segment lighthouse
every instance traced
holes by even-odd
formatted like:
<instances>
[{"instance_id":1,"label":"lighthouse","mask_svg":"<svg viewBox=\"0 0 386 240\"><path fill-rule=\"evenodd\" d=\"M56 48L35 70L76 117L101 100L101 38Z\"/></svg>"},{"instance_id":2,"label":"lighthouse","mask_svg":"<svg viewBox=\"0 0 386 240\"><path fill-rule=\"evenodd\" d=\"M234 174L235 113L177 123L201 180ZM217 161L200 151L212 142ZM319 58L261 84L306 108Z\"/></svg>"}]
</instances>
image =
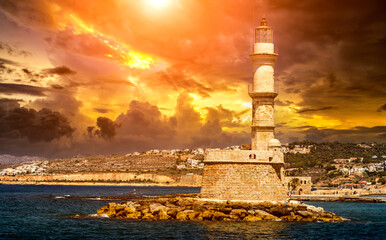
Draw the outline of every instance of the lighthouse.
<instances>
[{"instance_id":1,"label":"lighthouse","mask_svg":"<svg viewBox=\"0 0 386 240\"><path fill-rule=\"evenodd\" d=\"M278 140L274 138L274 100L277 95L274 88L274 64L278 54L274 51L273 36L273 32L271 28L267 26L267 22L264 17L259 26L255 29L254 44L253 51L250 55L253 65L254 76L251 84L247 92L252 99L251 147L251 149L235 150L226 150L210 149L205 152L204 167L201 189L201 198L228 200L263 200L284 201L286 198L286 194L284 170L284 157L283 153L280 149L281 144Z\"/></svg>"},{"instance_id":2,"label":"lighthouse","mask_svg":"<svg viewBox=\"0 0 386 240\"><path fill-rule=\"evenodd\" d=\"M270 140L272 144L281 144L274 137L274 100L277 95L274 88L274 64L278 55L275 51L273 40L273 30L267 26L267 22L265 18L263 18L260 24L260 26L255 29L255 35L253 51L250 55L253 65L254 76L253 77L253 84L249 86L249 95L252 99L252 113L251 136L251 150L269 150Z\"/></svg>"}]
</instances>

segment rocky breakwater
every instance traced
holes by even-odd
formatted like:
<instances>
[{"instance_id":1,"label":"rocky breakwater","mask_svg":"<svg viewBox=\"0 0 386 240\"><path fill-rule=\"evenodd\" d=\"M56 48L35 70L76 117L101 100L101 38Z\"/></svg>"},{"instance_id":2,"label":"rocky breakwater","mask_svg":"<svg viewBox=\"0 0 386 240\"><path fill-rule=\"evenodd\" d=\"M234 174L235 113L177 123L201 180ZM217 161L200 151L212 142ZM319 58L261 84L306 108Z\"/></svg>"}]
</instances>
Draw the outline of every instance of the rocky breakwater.
<instances>
[{"instance_id":1,"label":"rocky breakwater","mask_svg":"<svg viewBox=\"0 0 386 240\"><path fill-rule=\"evenodd\" d=\"M96 211L98 216L114 218L137 220L164 221L168 220L187 221L240 221L251 222L264 220L285 221L298 221L313 222L317 221L328 222L341 222L343 219L333 213L325 211L321 208L299 203L295 201L288 203L266 201L262 202L216 201L203 200L199 198L183 197L169 197L165 198L161 197L160 198L142 199L135 201L127 201L119 203L112 202Z\"/></svg>"}]
</instances>

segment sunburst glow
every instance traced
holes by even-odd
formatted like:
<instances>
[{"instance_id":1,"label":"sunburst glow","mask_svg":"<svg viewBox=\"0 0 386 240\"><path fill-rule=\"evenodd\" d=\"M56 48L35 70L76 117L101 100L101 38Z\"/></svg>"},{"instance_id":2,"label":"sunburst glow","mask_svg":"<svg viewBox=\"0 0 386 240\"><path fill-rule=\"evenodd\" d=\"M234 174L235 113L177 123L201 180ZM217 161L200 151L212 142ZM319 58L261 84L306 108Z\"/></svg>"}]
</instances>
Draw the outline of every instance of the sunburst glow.
<instances>
[{"instance_id":1,"label":"sunburst glow","mask_svg":"<svg viewBox=\"0 0 386 240\"><path fill-rule=\"evenodd\" d=\"M162 7L168 4L169 0L147 0L150 5L157 7Z\"/></svg>"}]
</instances>

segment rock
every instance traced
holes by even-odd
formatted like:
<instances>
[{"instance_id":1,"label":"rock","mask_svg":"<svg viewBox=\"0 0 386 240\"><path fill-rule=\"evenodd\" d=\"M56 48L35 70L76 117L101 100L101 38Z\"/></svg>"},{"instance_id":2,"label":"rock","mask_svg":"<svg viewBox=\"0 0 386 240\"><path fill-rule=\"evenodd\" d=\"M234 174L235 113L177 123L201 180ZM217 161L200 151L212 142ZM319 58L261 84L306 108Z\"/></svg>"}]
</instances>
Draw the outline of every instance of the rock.
<instances>
[{"instance_id":1,"label":"rock","mask_svg":"<svg viewBox=\"0 0 386 240\"><path fill-rule=\"evenodd\" d=\"M273 206L272 202L264 201L266 202L262 202L257 205L257 209L258 208L262 210L264 209L267 210L271 209L274 205Z\"/></svg>"},{"instance_id":2,"label":"rock","mask_svg":"<svg viewBox=\"0 0 386 240\"><path fill-rule=\"evenodd\" d=\"M166 207L163 205L159 203L153 203L149 205L149 209L152 214L158 213L161 209L165 209Z\"/></svg>"},{"instance_id":3,"label":"rock","mask_svg":"<svg viewBox=\"0 0 386 240\"><path fill-rule=\"evenodd\" d=\"M119 212L125 209L125 207L121 205L116 205L115 207L115 211L118 212Z\"/></svg>"},{"instance_id":4,"label":"rock","mask_svg":"<svg viewBox=\"0 0 386 240\"><path fill-rule=\"evenodd\" d=\"M329 222L333 222L333 219L331 218L325 218L321 217L317 219L318 221Z\"/></svg>"},{"instance_id":5,"label":"rock","mask_svg":"<svg viewBox=\"0 0 386 240\"><path fill-rule=\"evenodd\" d=\"M251 203L239 201L240 202L233 202L229 201L220 203L212 201L205 201L194 199L190 197L168 197L158 198L149 198L138 200L137 202L129 201L119 204L112 202L105 206L97 210L97 215L113 218L140 219L147 220L172 220L213 221L249 221L272 220L299 221L318 221L329 222L342 221L342 218L332 213L324 211L323 208L311 206L294 202L287 204L280 202L268 201Z\"/></svg>"},{"instance_id":6,"label":"rock","mask_svg":"<svg viewBox=\"0 0 386 240\"><path fill-rule=\"evenodd\" d=\"M149 207L144 206L146 207L141 206L138 210L141 212L143 213L141 214L151 213Z\"/></svg>"},{"instance_id":7,"label":"rock","mask_svg":"<svg viewBox=\"0 0 386 240\"><path fill-rule=\"evenodd\" d=\"M303 218L299 215L295 215L294 220L295 221L301 221L302 219Z\"/></svg>"},{"instance_id":8,"label":"rock","mask_svg":"<svg viewBox=\"0 0 386 240\"><path fill-rule=\"evenodd\" d=\"M181 212L179 212L176 216L176 220L187 220L189 219L188 214L189 213L194 211L192 210L185 210Z\"/></svg>"},{"instance_id":9,"label":"rock","mask_svg":"<svg viewBox=\"0 0 386 240\"><path fill-rule=\"evenodd\" d=\"M163 205L164 205L168 202L168 198L158 198L157 201L159 203Z\"/></svg>"},{"instance_id":10,"label":"rock","mask_svg":"<svg viewBox=\"0 0 386 240\"><path fill-rule=\"evenodd\" d=\"M320 217L325 218L333 218L334 216L335 215L329 212L322 212L320 215Z\"/></svg>"},{"instance_id":11,"label":"rock","mask_svg":"<svg viewBox=\"0 0 386 240\"><path fill-rule=\"evenodd\" d=\"M135 220L140 219L142 214L140 213L142 212L133 212L135 213L131 213L126 215L126 219L130 219Z\"/></svg>"},{"instance_id":12,"label":"rock","mask_svg":"<svg viewBox=\"0 0 386 240\"><path fill-rule=\"evenodd\" d=\"M259 217L265 220L275 220L279 219L279 218L265 211L261 210L254 210L255 214L254 212L254 215Z\"/></svg>"},{"instance_id":13,"label":"rock","mask_svg":"<svg viewBox=\"0 0 386 240\"><path fill-rule=\"evenodd\" d=\"M289 203L289 205L295 207L301 204L300 202L295 200L291 200Z\"/></svg>"},{"instance_id":14,"label":"rock","mask_svg":"<svg viewBox=\"0 0 386 240\"><path fill-rule=\"evenodd\" d=\"M202 217L200 217L200 212L195 211L193 212L189 212L188 215L189 219L192 220L202 220Z\"/></svg>"},{"instance_id":15,"label":"rock","mask_svg":"<svg viewBox=\"0 0 386 240\"><path fill-rule=\"evenodd\" d=\"M108 204L108 208L114 208L118 205L114 202L111 202Z\"/></svg>"},{"instance_id":16,"label":"rock","mask_svg":"<svg viewBox=\"0 0 386 240\"><path fill-rule=\"evenodd\" d=\"M226 207L224 208L220 208L219 211L223 213L228 214L232 211L232 208L228 207L229 208Z\"/></svg>"},{"instance_id":17,"label":"rock","mask_svg":"<svg viewBox=\"0 0 386 240\"><path fill-rule=\"evenodd\" d=\"M113 218L111 217L115 217L116 213L115 209L111 208L109 208L105 213L108 217Z\"/></svg>"},{"instance_id":18,"label":"rock","mask_svg":"<svg viewBox=\"0 0 386 240\"><path fill-rule=\"evenodd\" d=\"M167 210L163 209L161 209L158 214L159 218L159 220L169 220L171 217L167 214Z\"/></svg>"},{"instance_id":19,"label":"rock","mask_svg":"<svg viewBox=\"0 0 386 240\"><path fill-rule=\"evenodd\" d=\"M296 216L292 215L284 215L286 216L281 216L280 219L286 221L295 221L296 220Z\"/></svg>"},{"instance_id":20,"label":"rock","mask_svg":"<svg viewBox=\"0 0 386 240\"><path fill-rule=\"evenodd\" d=\"M125 218L127 214L126 213L125 211L120 211L116 213L115 217L118 218Z\"/></svg>"},{"instance_id":21,"label":"rock","mask_svg":"<svg viewBox=\"0 0 386 240\"><path fill-rule=\"evenodd\" d=\"M165 207L172 208L176 208L177 206L173 204L168 201L165 203Z\"/></svg>"},{"instance_id":22,"label":"rock","mask_svg":"<svg viewBox=\"0 0 386 240\"><path fill-rule=\"evenodd\" d=\"M298 211L307 211L307 205L306 205L302 204L304 205L299 205L295 207L295 210Z\"/></svg>"},{"instance_id":23,"label":"rock","mask_svg":"<svg viewBox=\"0 0 386 240\"><path fill-rule=\"evenodd\" d=\"M236 202L230 205L230 207L234 209L242 209L249 210L251 208L251 204L244 202Z\"/></svg>"},{"instance_id":24,"label":"rock","mask_svg":"<svg viewBox=\"0 0 386 240\"><path fill-rule=\"evenodd\" d=\"M338 216L334 216L332 219L334 220L332 221L337 221L338 222L343 221L343 218Z\"/></svg>"},{"instance_id":25,"label":"rock","mask_svg":"<svg viewBox=\"0 0 386 240\"><path fill-rule=\"evenodd\" d=\"M213 214L212 220L220 220L220 221L227 217L228 217L228 215L221 212L215 211Z\"/></svg>"},{"instance_id":26,"label":"rock","mask_svg":"<svg viewBox=\"0 0 386 240\"><path fill-rule=\"evenodd\" d=\"M307 211L311 211L313 212L320 213L324 212L324 209L320 207L317 207L310 205L307 206Z\"/></svg>"},{"instance_id":27,"label":"rock","mask_svg":"<svg viewBox=\"0 0 386 240\"><path fill-rule=\"evenodd\" d=\"M233 214L229 215L229 219L233 221L238 221L242 220L239 215L231 215Z\"/></svg>"},{"instance_id":28,"label":"rock","mask_svg":"<svg viewBox=\"0 0 386 240\"><path fill-rule=\"evenodd\" d=\"M247 210L243 209L233 209L230 213L230 215L236 215L240 217L240 218L244 218L247 214Z\"/></svg>"},{"instance_id":29,"label":"rock","mask_svg":"<svg viewBox=\"0 0 386 240\"><path fill-rule=\"evenodd\" d=\"M177 201L176 205L185 207L190 206L192 205L194 201L192 200L194 199L186 198L179 198L178 203Z\"/></svg>"},{"instance_id":30,"label":"rock","mask_svg":"<svg viewBox=\"0 0 386 240\"><path fill-rule=\"evenodd\" d=\"M261 218L262 217L249 215L247 216L242 220L244 221L251 222L260 221L263 219Z\"/></svg>"},{"instance_id":31,"label":"rock","mask_svg":"<svg viewBox=\"0 0 386 240\"><path fill-rule=\"evenodd\" d=\"M167 210L167 214L173 218L176 219L176 216L178 213L179 212L177 208L170 208Z\"/></svg>"},{"instance_id":32,"label":"rock","mask_svg":"<svg viewBox=\"0 0 386 240\"><path fill-rule=\"evenodd\" d=\"M298 214L304 218L306 218L314 216L314 213L307 211L297 211L297 215Z\"/></svg>"},{"instance_id":33,"label":"rock","mask_svg":"<svg viewBox=\"0 0 386 240\"><path fill-rule=\"evenodd\" d=\"M201 218L202 216L203 220L212 220L214 211L212 210L207 210L201 213Z\"/></svg>"},{"instance_id":34,"label":"rock","mask_svg":"<svg viewBox=\"0 0 386 240\"><path fill-rule=\"evenodd\" d=\"M136 207L135 209L134 205L129 205L131 206L126 206L124 209L125 212L127 213L131 213L136 212Z\"/></svg>"},{"instance_id":35,"label":"rock","mask_svg":"<svg viewBox=\"0 0 386 240\"><path fill-rule=\"evenodd\" d=\"M196 201L191 204L191 208L196 211L200 211L201 212L207 209L207 206L203 203L205 202L200 201Z\"/></svg>"},{"instance_id":36,"label":"rock","mask_svg":"<svg viewBox=\"0 0 386 240\"><path fill-rule=\"evenodd\" d=\"M248 215L254 215L256 211L254 210L249 210L247 211Z\"/></svg>"},{"instance_id":37,"label":"rock","mask_svg":"<svg viewBox=\"0 0 386 240\"><path fill-rule=\"evenodd\" d=\"M143 215L142 219L145 220L154 220L154 216L150 213L147 213Z\"/></svg>"},{"instance_id":38,"label":"rock","mask_svg":"<svg viewBox=\"0 0 386 240\"><path fill-rule=\"evenodd\" d=\"M280 205L280 206L273 207L270 209L270 213L274 215L275 216L279 217L287 215L290 215L293 210L293 207L285 206Z\"/></svg>"},{"instance_id":39,"label":"rock","mask_svg":"<svg viewBox=\"0 0 386 240\"><path fill-rule=\"evenodd\" d=\"M103 206L103 207L97 210L97 214L100 215L101 215L108 211L108 206Z\"/></svg>"}]
</instances>

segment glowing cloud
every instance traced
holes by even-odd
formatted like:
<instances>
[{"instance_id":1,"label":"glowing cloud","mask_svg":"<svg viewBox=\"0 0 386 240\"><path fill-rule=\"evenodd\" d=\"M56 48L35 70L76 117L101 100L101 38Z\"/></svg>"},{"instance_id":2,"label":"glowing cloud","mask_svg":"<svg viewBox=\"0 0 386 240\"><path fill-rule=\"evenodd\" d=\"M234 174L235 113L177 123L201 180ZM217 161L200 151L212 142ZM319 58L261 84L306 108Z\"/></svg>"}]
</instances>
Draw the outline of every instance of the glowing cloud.
<instances>
[{"instance_id":1,"label":"glowing cloud","mask_svg":"<svg viewBox=\"0 0 386 240\"><path fill-rule=\"evenodd\" d=\"M78 35L83 33L90 34L97 39L103 44L112 50L113 54L112 52L104 55L122 64L131 68L144 69L148 69L154 61L152 57L146 54L130 50L128 46L123 43L118 42L111 37L107 36L102 33L97 31L93 27L88 25L80 19L72 14L70 14L69 17L65 23L61 24L62 28L66 28L70 25L72 28L73 33Z\"/></svg>"}]
</instances>

